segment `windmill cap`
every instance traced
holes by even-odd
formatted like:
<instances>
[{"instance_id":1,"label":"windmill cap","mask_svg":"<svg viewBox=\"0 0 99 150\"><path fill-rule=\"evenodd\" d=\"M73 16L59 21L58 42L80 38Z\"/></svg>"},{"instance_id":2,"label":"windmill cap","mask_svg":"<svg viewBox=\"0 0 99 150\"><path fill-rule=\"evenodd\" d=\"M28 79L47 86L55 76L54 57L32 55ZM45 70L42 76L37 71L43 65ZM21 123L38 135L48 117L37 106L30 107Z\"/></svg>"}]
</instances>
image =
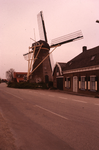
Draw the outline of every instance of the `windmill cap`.
<instances>
[{"instance_id":1,"label":"windmill cap","mask_svg":"<svg viewBox=\"0 0 99 150\"><path fill-rule=\"evenodd\" d=\"M38 47L42 45L42 48L45 48L50 49L49 44L42 40L40 40L32 44L32 47L36 45L37 47L38 45Z\"/></svg>"}]
</instances>

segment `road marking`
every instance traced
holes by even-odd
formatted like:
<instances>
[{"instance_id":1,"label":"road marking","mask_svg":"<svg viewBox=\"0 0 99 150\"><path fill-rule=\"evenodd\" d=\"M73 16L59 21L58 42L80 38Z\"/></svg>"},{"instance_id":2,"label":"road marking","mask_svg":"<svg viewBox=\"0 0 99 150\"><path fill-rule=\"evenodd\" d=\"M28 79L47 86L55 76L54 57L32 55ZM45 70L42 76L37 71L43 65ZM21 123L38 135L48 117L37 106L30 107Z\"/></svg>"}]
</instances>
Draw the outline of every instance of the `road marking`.
<instances>
[{"instance_id":1,"label":"road marking","mask_svg":"<svg viewBox=\"0 0 99 150\"><path fill-rule=\"evenodd\" d=\"M6 91L3 91L13 96L22 100L24 99L20 97L18 97L18 96L13 94Z\"/></svg>"},{"instance_id":2,"label":"road marking","mask_svg":"<svg viewBox=\"0 0 99 150\"><path fill-rule=\"evenodd\" d=\"M72 101L80 102L82 103L86 103L88 102L78 100L72 99Z\"/></svg>"},{"instance_id":3,"label":"road marking","mask_svg":"<svg viewBox=\"0 0 99 150\"><path fill-rule=\"evenodd\" d=\"M62 97L58 97L62 99L66 99L68 98Z\"/></svg>"},{"instance_id":4,"label":"road marking","mask_svg":"<svg viewBox=\"0 0 99 150\"><path fill-rule=\"evenodd\" d=\"M93 105L98 105L99 107L99 104L94 103L96 104Z\"/></svg>"},{"instance_id":5,"label":"road marking","mask_svg":"<svg viewBox=\"0 0 99 150\"><path fill-rule=\"evenodd\" d=\"M35 105L35 106L48 112L57 116L62 118L66 120L67 120L69 119L61 115L49 110L38 105Z\"/></svg>"},{"instance_id":6,"label":"road marking","mask_svg":"<svg viewBox=\"0 0 99 150\"><path fill-rule=\"evenodd\" d=\"M53 95L48 95L48 96L52 97L56 97Z\"/></svg>"}]
</instances>

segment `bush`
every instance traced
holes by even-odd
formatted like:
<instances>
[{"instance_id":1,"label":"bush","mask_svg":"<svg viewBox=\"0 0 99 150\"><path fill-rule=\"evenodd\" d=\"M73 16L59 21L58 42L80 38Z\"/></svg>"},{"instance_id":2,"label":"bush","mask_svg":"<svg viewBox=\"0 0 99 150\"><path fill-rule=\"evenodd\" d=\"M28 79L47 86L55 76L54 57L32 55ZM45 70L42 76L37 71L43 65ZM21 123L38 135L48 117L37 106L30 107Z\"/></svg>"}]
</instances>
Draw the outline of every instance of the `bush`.
<instances>
[{"instance_id":1,"label":"bush","mask_svg":"<svg viewBox=\"0 0 99 150\"><path fill-rule=\"evenodd\" d=\"M17 83L19 82L9 82L8 85L8 87L16 88L27 89L37 89L35 88L47 89L47 85L46 84L42 82L43 83L36 83L22 82Z\"/></svg>"},{"instance_id":2,"label":"bush","mask_svg":"<svg viewBox=\"0 0 99 150\"><path fill-rule=\"evenodd\" d=\"M57 88L53 87L51 87L50 90L57 90Z\"/></svg>"},{"instance_id":3,"label":"bush","mask_svg":"<svg viewBox=\"0 0 99 150\"><path fill-rule=\"evenodd\" d=\"M48 86L50 88L54 87L53 86L53 82L51 81L49 81Z\"/></svg>"}]
</instances>

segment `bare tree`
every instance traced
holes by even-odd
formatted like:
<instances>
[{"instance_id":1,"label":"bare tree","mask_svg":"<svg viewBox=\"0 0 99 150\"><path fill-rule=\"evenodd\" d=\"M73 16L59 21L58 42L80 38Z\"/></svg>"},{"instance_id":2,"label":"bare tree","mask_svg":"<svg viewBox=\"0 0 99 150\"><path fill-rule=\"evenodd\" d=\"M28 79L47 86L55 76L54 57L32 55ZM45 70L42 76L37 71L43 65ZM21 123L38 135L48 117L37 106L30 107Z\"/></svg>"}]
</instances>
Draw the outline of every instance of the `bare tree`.
<instances>
[{"instance_id":1,"label":"bare tree","mask_svg":"<svg viewBox=\"0 0 99 150\"><path fill-rule=\"evenodd\" d=\"M14 69L11 68L10 70L6 71L6 77L8 81L12 81L13 79L14 71L15 73Z\"/></svg>"}]
</instances>

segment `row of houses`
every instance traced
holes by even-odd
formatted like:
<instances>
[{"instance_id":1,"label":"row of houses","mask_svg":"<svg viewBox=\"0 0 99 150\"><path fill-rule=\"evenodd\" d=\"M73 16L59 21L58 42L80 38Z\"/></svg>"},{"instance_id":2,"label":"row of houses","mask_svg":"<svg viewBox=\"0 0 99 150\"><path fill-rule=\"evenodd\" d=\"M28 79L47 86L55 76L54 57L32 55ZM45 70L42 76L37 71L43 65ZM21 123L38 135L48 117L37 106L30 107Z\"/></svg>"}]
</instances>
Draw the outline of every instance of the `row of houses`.
<instances>
[{"instance_id":1,"label":"row of houses","mask_svg":"<svg viewBox=\"0 0 99 150\"><path fill-rule=\"evenodd\" d=\"M99 46L87 50L87 48L88 47L84 46L81 53L77 56L68 62L66 63L56 63L56 64L53 71L53 85L54 87L59 89L62 90L69 92L73 92L85 94L91 94L95 95L99 93Z\"/></svg>"},{"instance_id":2,"label":"row of houses","mask_svg":"<svg viewBox=\"0 0 99 150\"><path fill-rule=\"evenodd\" d=\"M72 92L85 94L89 94L98 95L99 91L99 46L95 47L91 49L87 49L87 48L88 47L84 46L81 53L66 63L57 62L54 67L52 75L53 77L53 86L58 89L63 90L67 92ZM14 79L18 82L22 82L27 80L27 73L25 72L14 72Z\"/></svg>"}]
</instances>

